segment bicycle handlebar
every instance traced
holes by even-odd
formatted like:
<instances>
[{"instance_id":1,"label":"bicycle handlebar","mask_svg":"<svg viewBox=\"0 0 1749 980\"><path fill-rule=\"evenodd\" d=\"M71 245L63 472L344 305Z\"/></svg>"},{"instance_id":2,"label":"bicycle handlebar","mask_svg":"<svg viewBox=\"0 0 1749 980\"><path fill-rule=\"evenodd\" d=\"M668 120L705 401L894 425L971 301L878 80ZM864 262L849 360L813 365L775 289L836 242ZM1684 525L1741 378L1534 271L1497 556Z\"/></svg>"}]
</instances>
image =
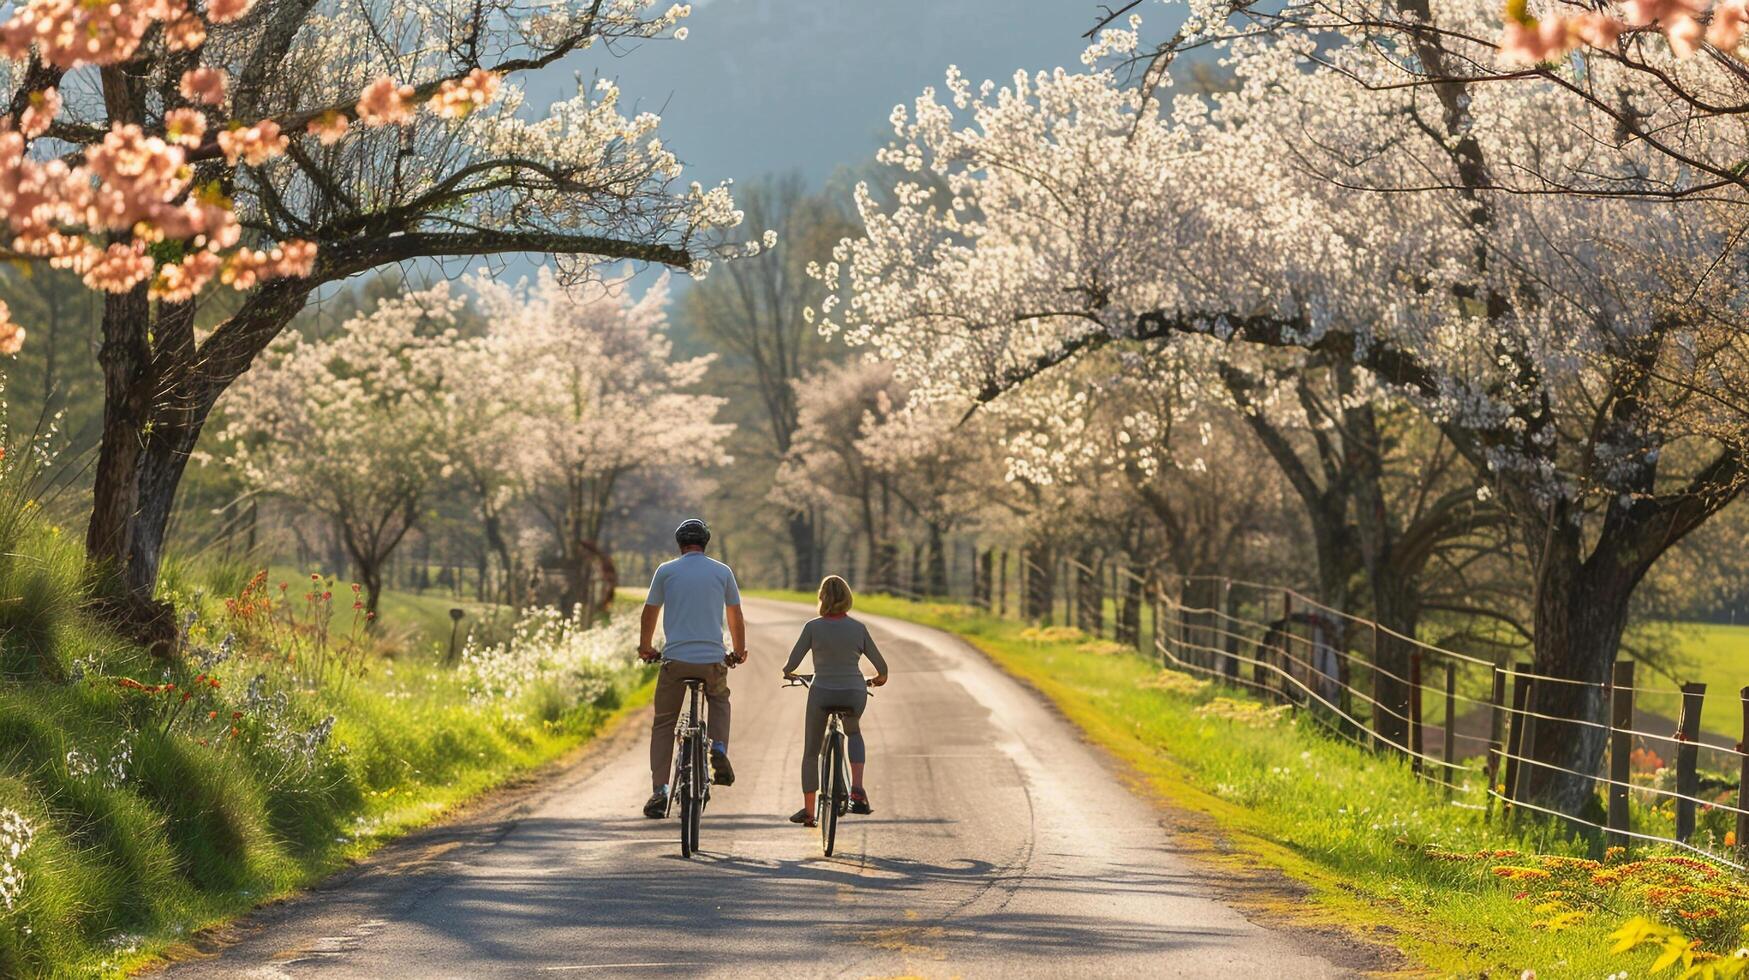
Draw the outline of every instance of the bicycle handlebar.
<instances>
[{"instance_id":1,"label":"bicycle handlebar","mask_svg":"<svg viewBox=\"0 0 1749 980\"><path fill-rule=\"evenodd\" d=\"M811 674L796 674L786 679L784 683L780 684L780 688L810 688L815 675ZM865 686L869 697L874 696L873 686L870 678L864 677Z\"/></svg>"}]
</instances>

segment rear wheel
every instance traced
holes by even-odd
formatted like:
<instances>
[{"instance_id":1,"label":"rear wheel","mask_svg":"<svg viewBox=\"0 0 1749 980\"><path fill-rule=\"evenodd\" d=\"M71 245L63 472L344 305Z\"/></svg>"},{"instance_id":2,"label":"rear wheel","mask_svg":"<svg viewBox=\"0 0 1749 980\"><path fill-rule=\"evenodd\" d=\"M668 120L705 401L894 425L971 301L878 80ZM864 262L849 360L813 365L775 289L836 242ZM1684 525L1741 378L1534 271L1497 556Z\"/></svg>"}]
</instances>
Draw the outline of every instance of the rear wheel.
<instances>
[{"instance_id":1,"label":"rear wheel","mask_svg":"<svg viewBox=\"0 0 1749 980\"><path fill-rule=\"evenodd\" d=\"M676 773L676 780L671 794L678 797L680 825L680 852L683 858L689 858L694 851L693 830L695 825L693 817L697 806L697 800L693 790L690 744L682 742Z\"/></svg>"},{"instance_id":2,"label":"rear wheel","mask_svg":"<svg viewBox=\"0 0 1749 980\"><path fill-rule=\"evenodd\" d=\"M841 757L839 741L841 737L836 731L828 736L821 758L822 778L818 798L819 822L823 855L830 856L834 853L836 827L839 813L838 798L841 791L842 775L840 771Z\"/></svg>"},{"instance_id":3,"label":"rear wheel","mask_svg":"<svg viewBox=\"0 0 1749 980\"><path fill-rule=\"evenodd\" d=\"M708 799L708 768L705 756L705 739L700 735L693 740L692 749L691 797L694 801L688 819L690 844L692 851L696 853L699 849L702 814Z\"/></svg>"}]
</instances>

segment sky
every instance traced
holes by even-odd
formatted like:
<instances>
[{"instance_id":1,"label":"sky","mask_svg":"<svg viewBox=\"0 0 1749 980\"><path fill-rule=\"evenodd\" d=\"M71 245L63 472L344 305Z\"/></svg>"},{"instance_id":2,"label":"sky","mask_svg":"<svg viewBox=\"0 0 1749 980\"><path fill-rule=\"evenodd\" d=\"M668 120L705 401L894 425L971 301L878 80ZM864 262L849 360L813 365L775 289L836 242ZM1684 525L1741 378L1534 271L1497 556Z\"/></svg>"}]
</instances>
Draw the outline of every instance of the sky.
<instances>
[{"instance_id":1,"label":"sky","mask_svg":"<svg viewBox=\"0 0 1749 980\"><path fill-rule=\"evenodd\" d=\"M888 118L894 104L912 101L926 85L940 87L946 66L956 63L968 78L1007 80L1015 69L1080 68L1078 57L1099 7L1091 0L707 0L694 3L686 41L647 41L609 58L593 52L578 68L618 79L626 104L662 114L664 139L686 166L688 178L709 184L728 177L742 182L762 175L798 171L818 187L841 166L865 162L890 134Z\"/></svg>"}]
</instances>

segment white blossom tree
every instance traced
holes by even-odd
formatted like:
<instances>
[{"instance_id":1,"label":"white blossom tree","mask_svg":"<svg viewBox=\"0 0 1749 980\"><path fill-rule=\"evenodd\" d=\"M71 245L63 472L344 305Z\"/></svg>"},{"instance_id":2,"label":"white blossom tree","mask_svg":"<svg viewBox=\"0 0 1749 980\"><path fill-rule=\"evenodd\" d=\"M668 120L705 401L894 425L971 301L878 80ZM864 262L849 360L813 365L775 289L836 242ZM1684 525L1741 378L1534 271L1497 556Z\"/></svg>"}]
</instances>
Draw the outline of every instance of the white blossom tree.
<instances>
[{"instance_id":1,"label":"white blossom tree","mask_svg":"<svg viewBox=\"0 0 1749 980\"><path fill-rule=\"evenodd\" d=\"M87 545L94 564L112 571L114 612L157 649L170 648L174 619L152 599L167 523L184 467L216 400L285 328L315 289L374 268L411 259L536 251L575 258L578 270L605 257L698 268L722 231L740 220L726 189L679 186L680 164L657 135L655 115L622 113L617 88L603 81L545 109L526 105L521 82L584 52L638 39L684 39L685 4L656 8L645 0L410 0L364 5L296 0L186 0L101 4L29 0L12 5L0 27L0 221L6 225L9 258L70 269L105 297L100 350L106 404ZM0 309L0 355L19 349L27 328ZM231 298L208 303L216 287L229 287Z\"/></svg>"},{"instance_id":2,"label":"white blossom tree","mask_svg":"<svg viewBox=\"0 0 1749 980\"><path fill-rule=\"evenodd\" d=\"M720 465L728 460L725 443L735 427L715 420L726 400L698 389L711 358L675 359L666 330L667 280L634 297L629 277L572 287L546 269L533 281L506 287L482 275L471 280L488 327L476 350L488 366L470 372L473 408L498 421L457 444L462 468L491 476L477 482L483 507L502 508L492 495L511 492L506 474L513 474L520 498L540 514L572 581L567 594L582 603L611 592L615 574L602 536L621 478L634 471L672 471Z\"/></svg>"},{"instance_id":3,"label":"white blossom tree","mask_svg":"<svg viewBox=\"0 0 1749 980\"><path fill-rule=\"evenodd\" d=\"M1359 31L1331 45L1297 33L1232 40L1238 90L1209 98L1177 96L1160 112L1153 88L1127 88L1113 70L1016 77L1008 87L973 87L952 73L942 99L931 92L894 116L899 138L883 158L930 179L896 187L897 207L882 212L860 193L867 238L846 242L819 272L847 298L842 310L826 305L824 328L873 345L929 396L966 403L992 399L1043 370L1110 342L1180 337L1306 350L1355 365L1420 410L1467 460L1524 542L1535 585L1533 621L1538 672L1588 683L1544 686L1539 711L1593 721L1635 586L1661 554L1738 494L1749 418L1738 277L1715 274L1742 254L1730 206L1693 197L1653 202L1684 177L1679 161L1640 142L1603 144L1569 119L1572 109L1538 85L1473 86L1459 114ZM1585 772L1595 766L1603 741L1584 726L1542 725L1533 752L1539 762ZM1575 812L1591 797L1587 781L1534 765L1533 792L1546 803ZM1473 34L1490 17L1486 4L1442 4L1436 21ZM1108 31L1090 58L1136 51L1134 31ZM1718 127L1691 132L1696 154L1730 153ZM1542 190L1609 183L1634 193L1546 194ZM1634 98L1637 75L1621 71L1607 80Z\"/></svg>"},{"instance_id":4,"label":"white blossom tree","mask_svg":"<svg viewBox=\"0 0 1749 980\"><path fill-rule=\"evenodd\" d=\"M220 437L232 447L231 460L248 485L324 515L332 522L363 586L365 610L375 614L383 588L383 564L419 521L435 485L445 473L455 419L448 409L444 380L456 345L455 320L461 302L442 284L381 302L372 312L352 318L332 337L312 341L296 333L269 350L259 365L240 380L226 400L226 426Z\"/></svg>"}]
</instances>

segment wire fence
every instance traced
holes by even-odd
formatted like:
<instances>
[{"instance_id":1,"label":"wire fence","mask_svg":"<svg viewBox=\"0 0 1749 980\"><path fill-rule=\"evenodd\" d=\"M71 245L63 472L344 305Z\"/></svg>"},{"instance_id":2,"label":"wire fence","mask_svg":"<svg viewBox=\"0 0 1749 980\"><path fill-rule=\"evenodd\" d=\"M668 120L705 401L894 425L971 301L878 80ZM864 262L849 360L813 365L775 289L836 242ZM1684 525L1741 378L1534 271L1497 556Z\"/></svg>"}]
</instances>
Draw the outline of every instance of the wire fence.
<instances>
[{"instance_id":1,"label":"wire fence","mask_svg":"<svg viewBox=\"0 0 1749 980\"><path fill-rule=\"evenodd\" d=\"M1132 646L1168 667L1204 677L1284 706L1359 747L1400 757L1420 776L1443 787L1452 804L1486 810L1489 819L1517 820L1522 813L1544 814L1599 833L1611 847L1651 842L1670 845L1736 870L1749 866L1749 702L1749 687L1742 690L1743 737L1733 745L1699 727L1706 685L1637 686L1634 662L1623 659L1602 680L1537 673L1531 662L1494 660L1432 644L1282 586L1220 577L1156 577L1118 557L1106 560L986 552L976 557L952 599L998 615L1063 626ZM1538 789L1556 779L1589 785L1597 806L1551 808ZM1571 739L1601 741L1594 772L1553 763L1554 748ZM879 590L919 600L926 583ZM1654 730L1674 713L1674 729L1665 735ZM1565 710L1575 702L1592 710Z\"/></svg>"}]
</instances>

